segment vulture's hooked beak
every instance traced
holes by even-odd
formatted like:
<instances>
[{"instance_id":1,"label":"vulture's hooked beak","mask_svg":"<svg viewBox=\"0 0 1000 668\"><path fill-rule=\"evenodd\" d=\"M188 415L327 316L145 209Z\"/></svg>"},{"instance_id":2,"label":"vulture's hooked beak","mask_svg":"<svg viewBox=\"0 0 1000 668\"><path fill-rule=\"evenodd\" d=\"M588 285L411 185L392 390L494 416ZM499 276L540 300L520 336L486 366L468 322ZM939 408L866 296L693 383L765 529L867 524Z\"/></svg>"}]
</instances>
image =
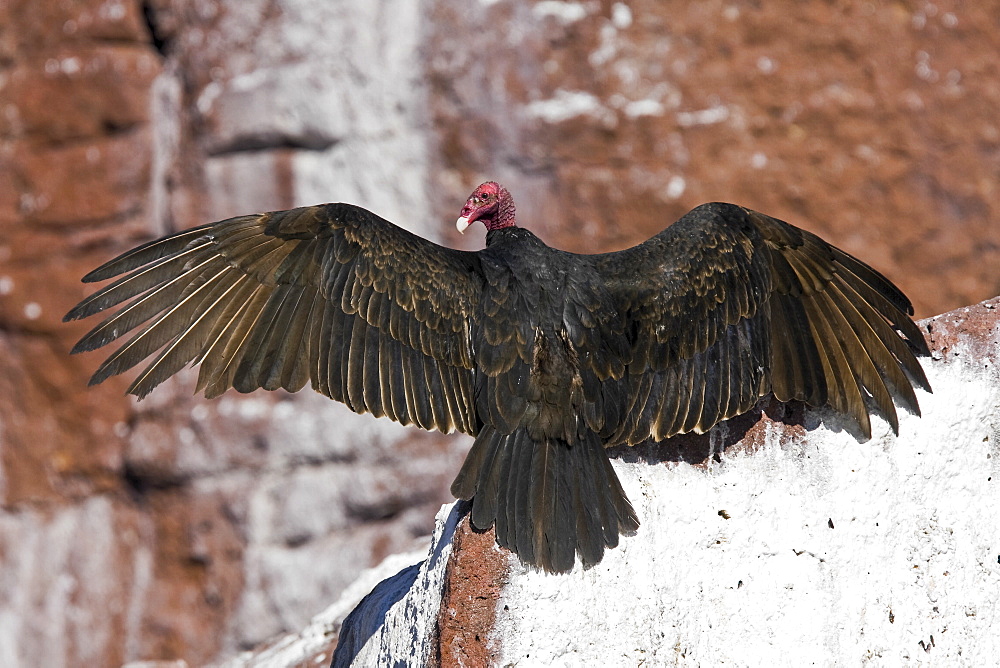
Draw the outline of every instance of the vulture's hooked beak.
<instances>
[{"instance_id":1,"label":"vulture's hooked beak","mask_svg":"<svg viewBox=\"0 0 1000 668\"><path fill-rule=\"evenodd\" d=\"M464 234L464 231L469 227L471 223L475 221L475 209L469 200L465 204L460 212L460 216L457 220L456 225L458 232Z\"/></svg>"}]
</instances>

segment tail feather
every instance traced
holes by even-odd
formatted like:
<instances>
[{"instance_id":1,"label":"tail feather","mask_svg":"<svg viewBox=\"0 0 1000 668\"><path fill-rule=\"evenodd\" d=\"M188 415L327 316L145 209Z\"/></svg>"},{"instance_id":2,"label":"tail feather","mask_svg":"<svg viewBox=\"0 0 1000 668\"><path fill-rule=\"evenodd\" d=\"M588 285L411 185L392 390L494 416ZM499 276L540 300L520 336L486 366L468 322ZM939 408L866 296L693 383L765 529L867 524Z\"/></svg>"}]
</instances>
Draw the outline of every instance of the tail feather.
<instances>
[{"instance_id":1,"label":"tail feather","mask_svg":"<svg viewBox=\"0 0 1000 668\"><path fill-rule=\"evenodd\" d=\"M603 466L605 470L605 476L595 478L595 484L600 481L604 481L604 490L599 486L595 498L603 501L602 525L604 529L604 543L610 548L617 547L619 540L619 534L633 534L638 528L639 522L634 510L623 489L603 448L597 449L588 449L594 466Z\"/></svg>"},{"instance_id":2,"label":"tail feather","mask_svg":"<svg viewBox=\"0 0 1000 668\"><path fill-rule=\"evenodd\" d=\"M513 478L512 472L519 469L520 459L522 455L518 435L513 433L508 439L499 438L505 445L499 448L496 457L497 464L483 487L484 507L495 506L494 515L497 535L509 536L511 544L516 544L516 537L519 528L516 521L516 486L506 483ZM479 498L477 494L473 501L473 509L474 515ZM492 493L495 494L496 502L492 504L487 497ZM481 520L484 513L480 512L478 519ZM480 480L485 480L481 474Z\"/></svg>"},{"instance_id":3,"label":"tail feather","mask_svg":"<svg viewBox=\"0 0 1000 668\"><path fill-rule=\"evenodd\" d=\"M500 485L501 455L505 453L505 448L501 447L504 441L501 435L495 432L488 434L489 442L482 467L478 472L476 487L477 492L482 491L482 500L479 504L474 503L472 509L472 520L474 525L478 527L487 527L493 524L497 515Z\"/></svg>"},{"instance_id":4,"label":"tail feather","mask_svg":"<svg viewBox=\"0 0 1000 668\"><path fill-rule=\"evenodd\" d=\"M564 461L570 449L556 441L546 441L533 449L533 457L530 481L529 503L533 506L531 516L518 518L522 525L530 524L538 563L547 569L556 572L564 572L572 569L575 558L575 549L577 541L576 523L571 510L573 471ZM507 484L523 484L522 481L508 481ZM509 547L504 540L501 544Z\"/></svg>"},{"instance_id":5,"label":"tail feather","mask_svg":"<svg viewBox=\"0 0 1000 668\"><path fill-rule=\"evenodd\" d=\"M519 431L517 466L513 472L514 480L526 481L530 479L533 459L532 455L533 445L526 432ZM526 563L536 563L535 549L530 526L519 527L516 522L514 525L516 532L510 543L516 547L511 548ZM516 517L521 518L530 517L530 484L512 484L507 487L513 491L515 501L513 511Z\"/></svg>"},{"instance_id":6,"label":"tail feather","mask_svg":"<svg viewBox=\"0 0 1000 668\"><path fill-rule=\"evenodd\" d=\"M614 547L618 540L617 531L611 541L603 529L609 524L608 504L605 497L599 495L594 476L586 474L587 469L579 466L574 472L573 498L579 551L581 559L584 564L596 563L601 560L605 546ZM584 456L592 457L589 450Z\"/></svg>"},{"instance_id":7,"label":"tail feather","mask_svg":"<svg viewBox=\"0 0 1000 668\"><path fill-rule=\"evenodd\" d=\"M557 439L534 441L522 427L509 434L500 434L487 425L479 435L452 487L454 496L472 500L471 522L476 529L486 530L495 525L498 543L514 552L525 562L552 572L564 572L572 569L577 553L586 567L602 560L605 549L618 545L620 533L632 533L638 526L638 519L596 434L588 432L572 445Z\"/></svg>"}]
</instances>

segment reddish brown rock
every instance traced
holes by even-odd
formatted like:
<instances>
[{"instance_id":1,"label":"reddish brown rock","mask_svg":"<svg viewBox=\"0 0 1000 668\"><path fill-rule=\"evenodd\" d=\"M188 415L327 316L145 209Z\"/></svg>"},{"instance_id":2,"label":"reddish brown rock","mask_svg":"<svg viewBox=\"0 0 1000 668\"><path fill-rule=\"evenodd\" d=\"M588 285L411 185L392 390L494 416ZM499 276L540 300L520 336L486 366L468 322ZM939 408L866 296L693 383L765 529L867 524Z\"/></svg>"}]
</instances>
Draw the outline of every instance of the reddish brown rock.
<instances>
[{"instance_id":1,"label":"reddish brown rock","mask_svg":"<svg viewBox=\"0 0 1000 668\"><path fill-rule=\"evenodd\" d=\"M20 156L18 174L25 182L22 210L25 226L67 226L133 216L144 209L150 186L149 179L150 156L148 152L150 141L148 130L139 128L119 135L107 137L95 143L86 142L51 148L32 147Z\"/></svg>"},{"instance_id":2,"label":"reddish brown rock","mask_svg":"<svg viewBox=\"0 0 1000 668\"><path fill-rule=\"evenodd\" d=\"M489 636L494 624L499 597L508 573L508 556L495 546L495 531L480 532L473 529L467 514L461 521L454 534L452 555L448 564L437 622L437 664L443 667L492 665L497 657L495 649L490 647Z\"/></svg>"},{"instance_id":3,"label":"reddish brown rock","mask_svg":"<svg viewBox=\"0 0 1000 668\"><path fill-rule=\"evenodd\" d=\"M138 645L130 650L136 655L144 657L183 657L193 665L204 665L215 657L219 642L206 640L209 632L219 633L232 615L244 586L242 560L246 542L239 515L232 508L243 506L248 484L234 486L228 490L199 490L180 485L171 485L161 489L140 490L144 512L154 521L153 534L147 538L156 551L146 600L142 606L135 641Z\"/></svg>"},{"instance_id":4,"label":"reddish brown rock","mask_svg":"<svg viewBox=\"0 0 1000 668\"><path fill-rule=\"evenodd\" d=\"M106 135L122 131L149 120L149 87L161 68L161 61L149 46L133 44L120 46L65 46L21 60L9 73L4 90L12 102L0 117L0 135L16 135L45 145Z\"/></svg>"},{"instance_id":5,"label":"reddish brown rock","mask_svg":"<svg viewBox=\"0 0 1000 668\"><path fill-rule=\"evenodd\" d=\"M40 2L33 0L8 0L0 11L0 41L3 45L1 52L14 59L16 53L33 53L75 43L89 45L95 41L146 42L149 36L143 21L141 4L119 0L48 0Z\"/></svg>"},{"instance_id":6,"label":"reddish brown rock","mask_svg":"<svg viewBox=\"0 0 1000 668\"><path fill-rule=\"evenodd\" d=\"M86 377L77 366L65 361L65 347L48 338L25 335L2 335L0 341L0 391L4 399L0 419L0 506L14 509L25 503L65 502L121 489L122 428L127 417L126 407L113 386L78 399L72 389Z\"/></svg>"},{"instance_id":7,"label":"reddish brown rock","mask_svg":"<svg viewBox=\"0 0 1000 668\"><path fill-rule=\"evenodd\" d=\"M922 317L979 301L1000 293L1000 245L990 239L1000 217L995 190L1000 128L992 110L1000 100L1000 65L977 45L992 40L995 6L948 3L921 5L814 4L791 13L783 3L737 4L719 1L667 5L649 0L637 2L565 5L497 2L470 10L462 3L443 2L430 66L434 111L446 187L437 192L439 210L465 197L470 186L490 175L512 188L524 218L558 246L589 252L627 246L647 238L697 204L714 200L737 202L806 227L871 263L900 284ZM488 63L451 34L478 34L487 24L493 37Z\"/></svg>"},{"instance_id":8,"label":"reddish brown rock","mask_svg":"<svg viewBox=\"0 0 1000 668\"><path fill-rule=\"evenodd\" d=\"M1000 359L1000 296L974 305L965 307L922 321L920 325L926 336L936 359L955 359L963 356L970 359L976 360L987 368L995 368Z\"/></svg>"}]
</instances>

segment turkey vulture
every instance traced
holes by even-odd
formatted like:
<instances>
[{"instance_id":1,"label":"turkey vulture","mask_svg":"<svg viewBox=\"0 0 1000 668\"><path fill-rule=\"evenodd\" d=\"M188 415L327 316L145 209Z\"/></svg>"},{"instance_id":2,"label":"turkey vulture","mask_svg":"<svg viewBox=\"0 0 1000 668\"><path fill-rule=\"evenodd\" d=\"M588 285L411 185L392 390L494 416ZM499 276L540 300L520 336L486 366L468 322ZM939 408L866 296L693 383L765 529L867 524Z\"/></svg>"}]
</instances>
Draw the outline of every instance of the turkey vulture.
<instances>
[{"instance_id":1,"label":"turkey vulture","mask_svg":"<svg viewBox=\"0 0 1000 668\"><path fill-rule=\"evenodd\" d=\"M228 390L298 390L307 385L356 411L444 432L461 431L476 438L451 490L458 498L471 499L471 524L483 531L495 525L497 541L528 563L556 573L570 570L578 553L585 567L594 564L639 522L603 449L709 428L754 407L763 395L830 407L854 421L865 438L870 437L869 404L899 433L893 395L913 414L919 411L913 385L930 388L916 356L929 353L905 295L877 271L805 230L734 204L705 203L641 245L617 252L587 255L555 250L515 222L514 202L506 189L491 181L476 188L461 211L459 231L480 220L487 228L485 249L475 252L452 250L418 237L355 205L334 203L232 218L174 234L128 251L83 277L86 283L126 275L84 300L65 316L69 321L124 304L80 340L72 352L95 350L135 329L139 330L96 370L91 385L127 370L156 354L128 389L140 398L188 363L200 364L197 390L212 398Z\"/></svg>"}]
</instances>

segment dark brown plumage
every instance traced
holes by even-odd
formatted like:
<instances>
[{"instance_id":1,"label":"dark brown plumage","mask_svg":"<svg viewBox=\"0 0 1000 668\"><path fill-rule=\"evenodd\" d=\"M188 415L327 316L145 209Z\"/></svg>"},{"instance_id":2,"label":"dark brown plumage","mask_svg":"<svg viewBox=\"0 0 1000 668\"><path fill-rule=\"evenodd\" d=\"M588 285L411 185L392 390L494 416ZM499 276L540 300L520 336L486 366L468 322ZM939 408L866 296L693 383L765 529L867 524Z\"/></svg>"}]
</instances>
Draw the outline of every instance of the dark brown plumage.
<instances>
[{"instance_id":1,"label":"dark brown plumage","mask_svg":"<svg viewBox=\"0 0 1000 668\"><path fill-rule=\"evenodd\" d=\"M617 253L578 255L549 248L532 233L515 225L513 201L504 188L489 182L477 188L461 212L459 230L480 219L488 228L486 249L473 253L442 248L351 204L330 204L235 218L195 228L138 247L86 275L87 283L125 275L77 305L65 319L82 318L128 302L83 338L72 352L92 350L137 330L93 375L95 384L155 356L128 389L140 398L188 363L200 364L198 388L211 398L232 387L243 393L260 388L296 391L307 385L357 411L445 432L457 430L477 437L452 489L456 496L472 500L471 520L480 530L495 525L498 541L525 561L555 572L570 570L577 553L588 566L639 524L603 449L708 428L752 408L763 395L830 407L856 422L861 433L870 437L868 401L899 431L893 396L910 412L919 412L913 384L930 389L915 354L928 354L907 298L880 273L811 234L768 216L729 204L703 204L647 242Z\"/></svg>"}]
</instances>

